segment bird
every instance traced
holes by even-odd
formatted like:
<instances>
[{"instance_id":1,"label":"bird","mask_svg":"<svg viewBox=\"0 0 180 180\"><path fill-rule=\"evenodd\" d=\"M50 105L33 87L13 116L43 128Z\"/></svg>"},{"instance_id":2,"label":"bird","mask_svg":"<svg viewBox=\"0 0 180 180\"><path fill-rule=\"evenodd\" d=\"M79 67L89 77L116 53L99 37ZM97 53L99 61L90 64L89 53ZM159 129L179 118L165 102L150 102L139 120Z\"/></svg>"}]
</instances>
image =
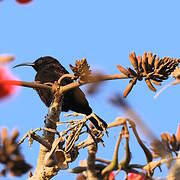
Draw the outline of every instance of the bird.
<instances>
[{"instance_id":1,"label":"bird","mask_svg":"<svg viewBox=\"0 0 180 180\"><path fill-rule=\"evenodd\" d=\"M61 76L65 74L69 74L69 73L61 64L56 58L49 56L44 56L37 59L33 62L30 62L19 64L13 67L14 68L22 66L31 66L36 72L35 78L35 82L44 83L53 83L58 80ZM64 93L62 102L61 111L66 112L71 111L87 115L89 115L93 112L87 100L85 95L82 90L78 87L75 88ZM44 104L48 107L50 107L51 103L52 102L54 97L52 92L50 90L44 89L36 89L37 92L40 98ZM96 128L97 129L101 131L106 130L107 126L107 123L97 115L95 113L95 115L101 123L99 124L97 120L93 117L88 118ZM64 78L61 83L62 87L73 82L73 80L69 78Z\"/></svg>"}]
</instances>

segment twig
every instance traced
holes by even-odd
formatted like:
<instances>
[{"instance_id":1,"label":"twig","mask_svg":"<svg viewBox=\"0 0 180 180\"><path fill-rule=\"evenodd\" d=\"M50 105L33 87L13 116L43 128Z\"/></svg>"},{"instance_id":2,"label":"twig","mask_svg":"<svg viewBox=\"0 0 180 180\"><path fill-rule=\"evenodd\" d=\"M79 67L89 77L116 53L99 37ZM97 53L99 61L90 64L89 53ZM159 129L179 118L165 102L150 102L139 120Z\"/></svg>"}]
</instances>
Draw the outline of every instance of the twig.
<instances>
[{"instance_id":1,"label":"twig","mask_svg":"<svg viewBox=\"0 0 180 180\"><path fill-rule=\"evenodd\" d=\"M82 120L78 120L80 121L76 124L72 126L66 130L61 133L62 137L63 136L68 133L68 132L76 127L81 124L84 124L91 116L92 118L93 113L91 113L91 114L87 116L83 115L84 116Z\"/></svg>"},{"instance_id":2,"label":"twig","mask_svg":"<svg viewBox=\"0 0 180 180\"><path fill-rule=\"evenodd\" d=\"M47 85L34 82L27 82L23 81L11 80L3 80L5 81L0 81L0 84L6 84L10 85L21 86L30 88L41 89L47 89L52 90L52 87L51 87Z\"/></svg>"},{"instance_id":3,"label":"twig","mask_svg":"<svg viewBox=\"0 0 180 180\"><path fill-rule=\"evenodd\" d=\"M30 135L32 136L31 137L38 142L44 146L49 150L51 149L51 147L50 143L49 143L42 138L38 135L34 133Z\"/></svg>"},{"instance_id":4,"label":"twig","mask_svg":"<svg viewBox=\"0 0 180 180\"><path fill-rule=\"evenodd\" d=\"M125 118L121 118L120 117L116 118L116 120L108 124L108 128L117 127L122 125L129 119Z\"/></svg>"},{"instance_id":5,"label":"twig","mask_svg":"<svg viewBox=\"0 0 180 180\"><path fill-rule=\"evenodd\" d=\"M28 131L23 137L24 138L20 138L22 139L18 142L18 145L21 145L25 140L27 138L30 136L32 135L30 134L36 133L34 132L41 131L43 129L41 128L36 128L36 129Z\"/></svg>"},{"instance_id":6,"label":"twig","mask_svg":"<svg viewBox=\"0 0 180 180\"><path fill-rule=\"evenodd\" d=\"M99 80L97 80L97 78L90 77L88 81L81 81L83 80L76 81L64 86L60 86L62 87L59 89L59 94L63 94L63 93L80 86L83 85L96 82L110 80L121 79L125 79L130 78L122 74L115 74L113 75L105 75ZM53 89L53 87L49 86L48 85L34 82L19 81L15 80L4 80L6 81L1 81L0 84L6 84L10 85L21 86L30 88L41 89L47 89L52 91ZM59 79L60 83L62 79L69 77L73 78L74 76L70 74L65 74Z\"/></svg>"}]
</instances>

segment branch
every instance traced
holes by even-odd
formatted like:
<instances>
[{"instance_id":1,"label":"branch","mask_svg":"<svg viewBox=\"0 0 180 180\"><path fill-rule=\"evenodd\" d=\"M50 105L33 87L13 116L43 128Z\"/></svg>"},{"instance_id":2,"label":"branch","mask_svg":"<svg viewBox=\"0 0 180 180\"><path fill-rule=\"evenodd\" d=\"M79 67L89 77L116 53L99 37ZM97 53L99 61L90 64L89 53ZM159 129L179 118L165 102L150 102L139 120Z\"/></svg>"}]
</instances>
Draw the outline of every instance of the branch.
<instances>
[{"instance_id":1,"label":"branch","mask_svg":"<svg viewBox=\"0 0 180 180\"><path fill-rule=\"evenodd\" d=\"M123 79L127 79L128 77L123 74L116 74L112 75L103 75L100 80L94 77L96 76L91 76L88 81L81 81L83 80L76 81L64 86L61 86L60 90L60 94L68 91L72 89L83 85L97 82L102 81L110 80ZM0 81L0 84L5 84L17 86L21 86L29 88L42 89L54 90L53 89L53 87L49 86L48 85L35 82L18 81L16 80L2 80L4 81ZM58 84L59 83L65 78L73 78L74 76L70 74L65 74L58 80Z\"/></svg>"},{"instance_id":2,"label":"branch","mask_svg":"<svg viewBox=\"0 0 180 180\"><path fill-rule=\"evenodd\" d=\"M59 120L59 116L61 111L61 102L62 104L61 98L61 94L58 94L57 91L54 95L54 99L49 108L49 110L48 114L45 119L45 128L55 129L54 130L54 132L51 132L44 130L43 135L43 139L48 142L49 142L52 147L54 141L56 129L56 124ZM49 159L53 157L52 156L48 156L49 149L46 147L42 145L40 145L40 150L37 165L33 176L29 177L29 180L33 180L40 179L38 180L50 179L57 174L57 173L61 167L59 167L55 168L54 166L50 167L47 167L48 161L52 161L55 159Z\"/></svg>"},{"instance_id":3,"label":"branch","mask_svg":"<svg viewBox=\"0 0 180 180\"><path fill-rule=\"evenodd\" d=\"M88 152L87 167L87 173L88 179L91 179L98 180L95 169L95 161L97 150L97 143L95 142L88 147ZM91 141L91 138L93 140L90 134L88 137L89 141Z\"/></svg>"},{"instance_id":4,"label":"branch","mask_svg":"<svg viewBox=\"0 0 180 180\"><path fill-rule=\"evenodd\" d=\"M29 142L31 146L31 140L30 139L36 140L38 142L44 146L48 149L50 150L51 149L51 145L46 141L34 132L39 131L43 130L41 129L43 128L36 128L38 129L28 131L24 136L19 142L18 145L22 144L26 138L29 138Z\"/></svg>"},{"instance_id":5,"label":"branch","mask_svg":"<svg viewBox=\"0 0 180 180\"><path fill-rule=\"evenodd\" d=\"M47 89L51 90L53 89L49 86L48 85L42 84L35 82L27 82L23 81L11 80L3 80L5 81L0 81L0 84L5 84L10 85L21 86L30 88L41 89Z\"/></svg>"}]
</instances>

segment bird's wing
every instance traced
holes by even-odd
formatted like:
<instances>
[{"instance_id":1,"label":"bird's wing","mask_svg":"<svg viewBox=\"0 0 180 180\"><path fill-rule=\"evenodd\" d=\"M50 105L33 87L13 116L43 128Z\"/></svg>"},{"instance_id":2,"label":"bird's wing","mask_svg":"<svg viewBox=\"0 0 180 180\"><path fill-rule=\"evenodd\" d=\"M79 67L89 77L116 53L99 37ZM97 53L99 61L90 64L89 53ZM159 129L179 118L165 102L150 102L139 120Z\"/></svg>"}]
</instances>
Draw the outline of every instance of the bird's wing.
<instances>
[{"instance_id":1,"label":"bird's wing","mask_svg":"<svg viewBox=\"0 0 180 180\"><path fill-rule=\"evenodd\" d=\"M92 112L92 110L85 96L85 95L80 88L76 88L64 94L63 107L64 112L66 110L70 110L80 113L82 113L88 115Z\"/></svg>"}]
</instances>

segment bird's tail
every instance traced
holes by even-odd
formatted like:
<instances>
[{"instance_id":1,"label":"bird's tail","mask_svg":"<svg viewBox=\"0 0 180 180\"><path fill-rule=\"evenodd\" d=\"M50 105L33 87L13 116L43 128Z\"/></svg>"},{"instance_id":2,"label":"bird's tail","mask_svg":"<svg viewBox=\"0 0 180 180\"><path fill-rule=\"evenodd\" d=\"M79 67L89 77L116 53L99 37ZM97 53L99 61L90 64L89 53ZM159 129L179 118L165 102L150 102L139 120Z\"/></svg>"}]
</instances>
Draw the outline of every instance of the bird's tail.
<instances>
[{"instance_id":1,"label":"bird's tail","mask_svg":"<svg viewBox=\"0 0 180 180\"><path fill-rule=\"evenodd\" d=\"M103 131L103 130L106 131L108 125L107 124L105 121L95 114L94 113L94 117L92 117L89 119L98 130Z\"/></svg>"}]
</instances>

